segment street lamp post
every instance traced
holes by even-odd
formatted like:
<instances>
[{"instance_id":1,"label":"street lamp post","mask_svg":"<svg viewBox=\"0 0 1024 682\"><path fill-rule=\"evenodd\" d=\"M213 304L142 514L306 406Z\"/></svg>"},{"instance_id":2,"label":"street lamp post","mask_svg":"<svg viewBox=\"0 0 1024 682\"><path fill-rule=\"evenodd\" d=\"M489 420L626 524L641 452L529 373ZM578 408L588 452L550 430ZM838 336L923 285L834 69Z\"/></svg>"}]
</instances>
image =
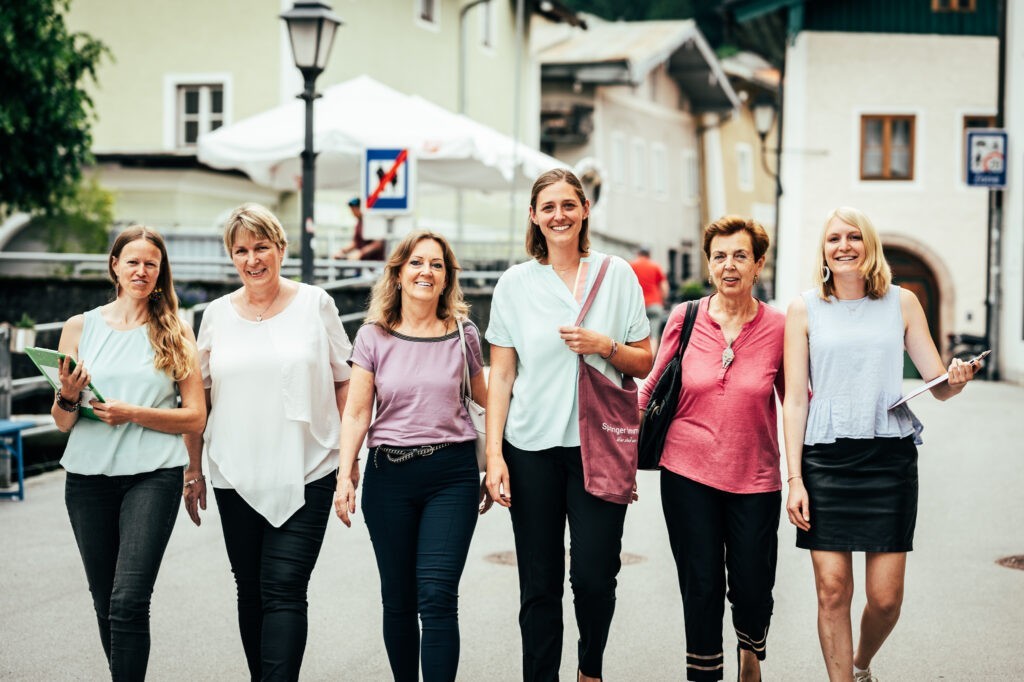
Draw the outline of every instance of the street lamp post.
<instances>
[{"instance_id":1,"label":"street lamp post","mask_svg":"<svg viewBox=\"0 0 1024 682\"><path fill-rule=\"evenodd\" d=\"M313 211L315 191L315 163L316 153L313 148L313 102L320 96L315 90L315 81L324 69L332 47L336 30L343 22L333 13L330 6L322 2L295 2L292 8L279 16L287 25L295 64L302 74L304 81L304 90L298 97L305 101L305 142L302 154L301 239L301 280L306 283L313 282Z\"/></svg>"},{"instance_id":2,"label":"street lamp post","mask_svg":"<svg viewBox=\"0 0 1024 682\"><path fill-rule=\"evenodd\" d=\"M779 215L782 190L780 174L781 156L781 146L777 143L776 150L776 166L774 171L768 166L766 140L767 136L774 126L779 115L779 107L774 99L763 94L751 106L755 128L760 140L760 149L763 167L765 171L775 182L775 225L771 243L772 250L770 262L771 284L770 298L776 298L778 294L778 256L781 226ZM781 131L779 129L776 140L781 141Z\"/></svg>"}]
</instances>

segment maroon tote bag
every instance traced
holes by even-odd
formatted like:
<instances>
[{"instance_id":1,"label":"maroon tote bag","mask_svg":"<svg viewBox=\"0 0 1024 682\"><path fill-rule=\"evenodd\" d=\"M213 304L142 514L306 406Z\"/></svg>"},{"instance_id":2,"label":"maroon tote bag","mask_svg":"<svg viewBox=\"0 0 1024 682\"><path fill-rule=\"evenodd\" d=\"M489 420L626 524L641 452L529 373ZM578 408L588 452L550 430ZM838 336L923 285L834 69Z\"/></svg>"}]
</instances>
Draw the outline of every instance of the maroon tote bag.
<instances>
[{"instance_id":1,"label":"maroon tote bag","mask_svg":"<svg viewBox=\"0 0 1024 682\"><path fill-rule=\"evenodd\" d=\"M579 399L579 427L585 490L602 500L625 505L631 503L638 463L638 437L639 431L638 388L632 377L621 375L621 385L609 380L603 373L587 364L581 355L579 359L578 393ZM610 257L605 257L589 294L576 321L576 327L581 325L594 299L610 263Z\"/></svg>"}]
</instances>

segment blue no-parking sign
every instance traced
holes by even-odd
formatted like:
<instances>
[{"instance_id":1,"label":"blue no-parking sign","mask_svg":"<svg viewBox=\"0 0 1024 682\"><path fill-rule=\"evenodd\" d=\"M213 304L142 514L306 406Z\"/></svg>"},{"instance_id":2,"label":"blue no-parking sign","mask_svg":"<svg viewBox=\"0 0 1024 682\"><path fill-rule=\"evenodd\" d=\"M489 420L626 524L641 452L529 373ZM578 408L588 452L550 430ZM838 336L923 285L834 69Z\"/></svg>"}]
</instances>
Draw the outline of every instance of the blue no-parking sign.
<instances>
[{"instance_id":1,"label":"blue no-parking sign","mask_svg":"<svg viewBox=\"0 0 1024 682\"><path fill-rule=\"evenodd\" d=\"M965 173L966 182L968 186L984 187L992 189L1001 189L1006 187L1007 175L1006 166L1008 141L1006 131L1001 129L969 129L966 134Z\"/></svg>"},{"instance_id":2,"label":"blue no-parking sign","mask_svg":"<svg viewBox=\"0 0 1024 682\"><path fill-rule=\"evenodd\" d=\"M412 193L414 185L413 164L407 149L366 149L362 166L361 192L364 211L370 212L398 214L410 212L414 206Z\"/></svg>"}]
</instances>

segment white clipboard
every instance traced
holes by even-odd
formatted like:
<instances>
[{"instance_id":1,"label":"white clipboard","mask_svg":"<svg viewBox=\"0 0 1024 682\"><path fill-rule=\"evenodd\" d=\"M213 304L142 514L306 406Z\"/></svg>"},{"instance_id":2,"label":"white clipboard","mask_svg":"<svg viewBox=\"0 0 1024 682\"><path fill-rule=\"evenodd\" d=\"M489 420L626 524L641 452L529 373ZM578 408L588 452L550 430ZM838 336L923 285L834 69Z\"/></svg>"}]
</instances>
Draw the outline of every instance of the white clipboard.
<instances>
[{"instance_id":1,"label":"white clipboard","mask_svg":"<svg viewBox=\"0 0 1024 682\"><path fill-rule=\"evenodd\" d=\"M948 380L948 372L943 374L917 388L904 396L886 409L891 410L898 406L903 404L915 397L927 391L933 387ZM991 350L986 350L973 358L966 364L973 364L980 361L990 354Z\"/></svg>"}]
</instances>

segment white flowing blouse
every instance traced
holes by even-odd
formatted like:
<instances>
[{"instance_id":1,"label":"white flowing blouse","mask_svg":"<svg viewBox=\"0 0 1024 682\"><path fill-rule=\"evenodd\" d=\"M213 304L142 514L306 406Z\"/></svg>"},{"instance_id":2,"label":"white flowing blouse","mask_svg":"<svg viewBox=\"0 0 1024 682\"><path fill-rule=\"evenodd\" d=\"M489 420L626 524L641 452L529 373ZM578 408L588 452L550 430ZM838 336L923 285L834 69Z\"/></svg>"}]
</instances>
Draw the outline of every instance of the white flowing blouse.
<instances>
[{"instance_id":1,"label":"white flowing blouse","mask_svg":"<svg viewBox=\"0 0 1024 682\"><path fill-rule=\"evenodd\" d=\"M340 426L334 383L348 381L351 371L347 363L352 347L340 321L335 303L324 290L300 283L298 293L283 311L260 323L242 318L226 295L212 302L204 313L197 341L204 386L211 390L211 407L203 440L213 487L235 489L244 500L277 528L304 504L304 485L325 476L337 467Z\"/></svg>"}]
</instances>

